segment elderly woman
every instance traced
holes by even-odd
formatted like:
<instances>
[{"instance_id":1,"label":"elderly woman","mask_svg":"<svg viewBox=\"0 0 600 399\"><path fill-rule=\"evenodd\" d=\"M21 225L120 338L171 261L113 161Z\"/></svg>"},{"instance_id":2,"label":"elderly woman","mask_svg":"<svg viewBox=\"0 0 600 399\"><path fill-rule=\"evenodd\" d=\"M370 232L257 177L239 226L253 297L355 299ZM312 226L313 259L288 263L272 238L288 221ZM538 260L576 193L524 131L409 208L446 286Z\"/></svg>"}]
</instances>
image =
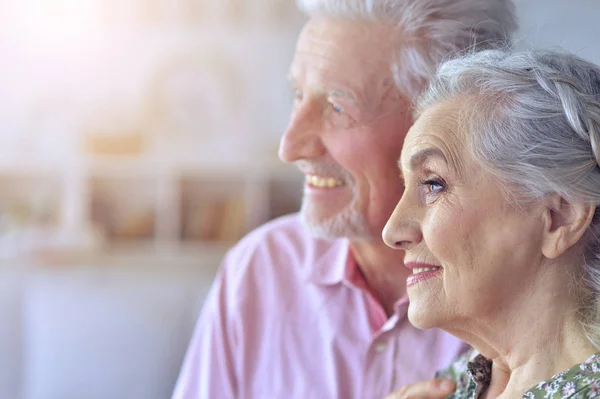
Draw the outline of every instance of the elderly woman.
<instances>
[{"instance_id":1,"label":"elderly woman","mask_svg":"<svg viewBox=\"0 0 600 399\"><path fill-rule=\"evenodd\" d=\"M413 271L407 281L410 300L409 319L418 328L440 327L471 344L476 351L440 374L453 377L458 386L453 398L600 398L600 235L600 69L576 56L551 52L506 53L492 50L445 63L418 104L418 119L406 137L400 161L406 189L383 233L388 245L405 251L405 265Z\"/></svg>"}]
</instances>

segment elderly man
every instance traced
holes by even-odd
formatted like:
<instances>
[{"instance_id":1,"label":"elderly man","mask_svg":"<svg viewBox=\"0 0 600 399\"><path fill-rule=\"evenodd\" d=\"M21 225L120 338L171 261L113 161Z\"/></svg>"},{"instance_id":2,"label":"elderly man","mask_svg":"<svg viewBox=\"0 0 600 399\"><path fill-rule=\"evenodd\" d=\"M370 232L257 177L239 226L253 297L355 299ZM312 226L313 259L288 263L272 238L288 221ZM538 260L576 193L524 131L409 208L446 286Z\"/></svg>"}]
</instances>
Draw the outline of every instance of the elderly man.
<instances>
[{"instance_id":1,"label":"elderly man","mask_svg":"<svg viewBox=\"0 0 600 399\"><path fill-rule=\"evenodd\" d=\"M290 73L295 103L288 128L281 139L280 159L295 164L307 176L301 213L275 220L250 233L227 254L202 312L174 394L174 399L217 398L308 398L380 399L404 385L431 378L436 370L448 365L462 349L462 342L440 331L419 331L407 321L406 279L409 271L403 264L403 253L387 248L381 238L382 229L404 190L397 163L405 135L412 122L411 100L420 92L437 62L465 49L491 47L503 43L516 27L511 0L304 0L298 6L311 17L300 34Z\"/></svg>"}]
</instances>

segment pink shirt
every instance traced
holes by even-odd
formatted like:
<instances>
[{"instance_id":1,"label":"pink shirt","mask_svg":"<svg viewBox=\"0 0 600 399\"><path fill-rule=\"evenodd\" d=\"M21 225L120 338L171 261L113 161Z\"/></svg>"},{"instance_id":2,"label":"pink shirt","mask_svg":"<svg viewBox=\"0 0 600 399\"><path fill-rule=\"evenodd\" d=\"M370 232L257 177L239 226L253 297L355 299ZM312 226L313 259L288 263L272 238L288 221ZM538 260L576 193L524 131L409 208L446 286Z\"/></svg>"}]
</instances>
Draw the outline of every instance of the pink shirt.
<instances>
[{"instance_id":1,"label":"pink shirt","mask_svg":"<svg viewBox=\"0 0 600 399\"><path fill-rule=\"evenodd\" d=\"M198 321L174 394L173 399L259 398L264 399L292 398L305 399L381 399L401 386L434 377L436 371L449 365L464 348L464 344L453 336L439 330L422 331L412 327L407 318L407 298L401 299L396 304L394 314L388 319L379 302L369 293L354 261L349 255L349 243L346 239L324 240L314 238L303 228L297 214L269 222L248 235L227 254Z\"/></svg>"}]
</instances>

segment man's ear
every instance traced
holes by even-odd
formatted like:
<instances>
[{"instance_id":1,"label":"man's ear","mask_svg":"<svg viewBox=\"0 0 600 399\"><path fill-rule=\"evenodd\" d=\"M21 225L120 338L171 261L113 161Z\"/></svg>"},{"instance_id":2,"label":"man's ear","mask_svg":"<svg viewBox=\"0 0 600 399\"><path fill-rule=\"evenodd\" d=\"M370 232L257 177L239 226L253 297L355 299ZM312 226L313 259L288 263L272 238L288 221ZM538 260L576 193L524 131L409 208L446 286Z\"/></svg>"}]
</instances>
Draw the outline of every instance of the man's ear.
<instances>
[{"instance_id":1,"label":"man's ear","mask_svg":"<svg viewBox=\"0 0 600 399\"><path fill-rule=\"evenodd\" d=\"M591 222L596 209L595 205L580 202L570 201L556 194L548 196L545 200L545 208L544 213L545 226L542 248L542 252L545 257L551 259L559 257L578 242L585 233Z\"/></svg>"}]
</instances>

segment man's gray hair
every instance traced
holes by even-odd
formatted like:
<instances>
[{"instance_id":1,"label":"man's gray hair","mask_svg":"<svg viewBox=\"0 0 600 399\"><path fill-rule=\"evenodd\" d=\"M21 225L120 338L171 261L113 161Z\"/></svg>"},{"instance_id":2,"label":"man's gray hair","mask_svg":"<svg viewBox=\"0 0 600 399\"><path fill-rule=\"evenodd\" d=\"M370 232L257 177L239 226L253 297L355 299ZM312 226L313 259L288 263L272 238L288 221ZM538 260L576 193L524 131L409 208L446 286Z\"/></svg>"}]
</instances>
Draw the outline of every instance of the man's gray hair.
<instances>
[{"instance_id":1,"label":"man's gray hair","mask_svg":"<svg viewBox=\"0 0 600 399\"><path fill-rule=\"evenodd\" d=\"M494 48L507 42L517 27L514 5L511 0L297 0L298 8L310 16L320 16L358 21L369 21L397 27L396 39L397 53L392 55L392 66L398 90L410 99L419 95L427 81L440 62L469 49L485 49Z\"/></svg>"},{"instance_id":2,"label":"man's gray hair","mask_svg":"<svg viewBox=\"0 0 600 399\"><path fill-rule=\"evenodd\" d=\"M582 293L582 323L592 343L600 349L600 206L600 89L600 68L574 55L550 50L512 53L493 49L443 63L418 102L417 113L434 104L450 100L465 99L459 120L467 133L467 145L481 165L503 184L509 197L518 203L540 200L549 194L557 193L564 198L598 206L584 240L582 255L584 267L573 280L578 293Z\"/></svg>"}]
</instances>

